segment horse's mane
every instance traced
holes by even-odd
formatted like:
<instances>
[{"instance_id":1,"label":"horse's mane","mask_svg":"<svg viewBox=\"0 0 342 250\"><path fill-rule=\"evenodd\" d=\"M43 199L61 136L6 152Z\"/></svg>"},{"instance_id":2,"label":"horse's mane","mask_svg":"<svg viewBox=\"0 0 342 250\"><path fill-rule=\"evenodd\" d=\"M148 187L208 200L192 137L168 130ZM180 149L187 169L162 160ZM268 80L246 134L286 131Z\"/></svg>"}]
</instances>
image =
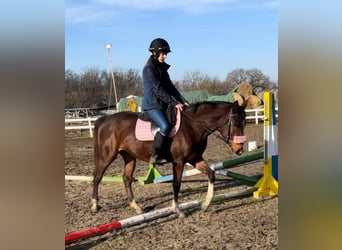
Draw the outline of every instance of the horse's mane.
<instances>
[{"instance_id":1,"label":"horse's mane","mask_svg":"<svg viewBox=\"0 0 342 250\"><path fill-rule=\"evenodd\" d=\"M190 104L189 106L185 108L186 113L187 112L191 112L194 113L198 112L198 110L204 106L209 106L213 108L215 108L218 104L222 104L223 103L228 104L228 102L222 101L201 101L203 102L198 102Z\"/></svg>"}]
</instances>

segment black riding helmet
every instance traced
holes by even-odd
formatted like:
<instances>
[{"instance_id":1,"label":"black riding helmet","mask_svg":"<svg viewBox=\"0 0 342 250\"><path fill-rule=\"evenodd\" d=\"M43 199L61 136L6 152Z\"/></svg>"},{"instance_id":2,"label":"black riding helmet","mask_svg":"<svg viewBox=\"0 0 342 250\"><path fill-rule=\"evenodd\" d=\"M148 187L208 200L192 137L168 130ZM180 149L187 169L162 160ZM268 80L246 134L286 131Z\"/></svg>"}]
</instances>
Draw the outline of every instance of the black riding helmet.
<instances>
[{"instance_id":1,"label":"black riding helmet","mask_svg":"<svg viewBox=\"0 0 342 250\"><path fill-rule=\"evenodd\" d=\"M160 52L164 52L168 53L172 51L171 50L170 47L167 41L161 38L157 38L153 40L150 45L149 50L151 52L155 51L158 55Z\"/></svg>"}]
</instances>

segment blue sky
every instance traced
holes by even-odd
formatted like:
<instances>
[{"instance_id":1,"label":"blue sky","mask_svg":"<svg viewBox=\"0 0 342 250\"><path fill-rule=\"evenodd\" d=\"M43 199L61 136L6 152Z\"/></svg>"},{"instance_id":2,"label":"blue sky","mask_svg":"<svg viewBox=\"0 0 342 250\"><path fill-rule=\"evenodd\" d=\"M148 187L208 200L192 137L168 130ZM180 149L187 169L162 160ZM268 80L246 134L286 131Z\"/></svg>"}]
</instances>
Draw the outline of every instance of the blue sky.
<instances>
[{"instance_id":1,"label":"blue sky","mask_svg":"<svg viewBox=\"0 0 342 250\"><path fill-rule=\"evenodd\" d=\"M109 42L112 46L111 52L114 70L122 70L135 69L140 73L149 55L148 48L151 41L155 38L160 37L166 39L169 43L172 51L168 56L166 62L172 65L169 71L172 80L182 80L187 72L199 71L203 74L223 80L225 79L228 73L237 68L251 69L258 68L273 81L278 81L278 2L269 0L147 0L66 0L65 5L65 68L80 73L89 68L96 68L110 71L108 55L104 45Z\"/></svg>"}]
</instances>

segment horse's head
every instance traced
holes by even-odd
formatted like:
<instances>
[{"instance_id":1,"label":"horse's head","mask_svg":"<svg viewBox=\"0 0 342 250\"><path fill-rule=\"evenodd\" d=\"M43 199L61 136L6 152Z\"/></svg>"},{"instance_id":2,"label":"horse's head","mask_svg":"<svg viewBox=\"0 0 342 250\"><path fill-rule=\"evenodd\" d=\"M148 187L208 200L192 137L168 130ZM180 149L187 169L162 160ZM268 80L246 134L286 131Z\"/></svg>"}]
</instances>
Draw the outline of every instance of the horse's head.
<instances>
[{"instance_id":1,"label":"horse's head","mask_svg":"<svg viewBox=\"0 0 342 250\"><path fill-rule=\"evenodd\" d=\"M246 137L244 136L245 118L245 107L247 106L239 106L238 102L236 100L232 105L229 111L227 122L224 124L218 129L223 137L224 137L226 141L233 151L235 153L239 155L243 152L243 146L246 141Z\"/></svg>"}]
</instances>

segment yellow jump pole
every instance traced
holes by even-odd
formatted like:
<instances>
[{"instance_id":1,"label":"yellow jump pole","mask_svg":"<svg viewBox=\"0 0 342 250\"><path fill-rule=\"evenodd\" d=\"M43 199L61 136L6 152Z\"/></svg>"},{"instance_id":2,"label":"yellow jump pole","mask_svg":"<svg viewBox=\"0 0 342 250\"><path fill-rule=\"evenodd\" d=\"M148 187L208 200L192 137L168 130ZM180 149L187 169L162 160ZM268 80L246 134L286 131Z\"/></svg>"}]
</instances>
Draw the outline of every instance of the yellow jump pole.
<instances>
[{"instance_id":1,"label":"yellow jump pole","mask_svg":"<svg viewBox=\"0 0 342 250\"><path fill-rule=\"evenodd\" d=\"M262 196L271 196L278 195L278 155L277 128L275 114L274 102L274 98L273 93L269 92L264 92L264 174L262 178L257 182L255 186L258 190L253 193L254 198L258 199Z\"/></svg>"}]
</instances>

